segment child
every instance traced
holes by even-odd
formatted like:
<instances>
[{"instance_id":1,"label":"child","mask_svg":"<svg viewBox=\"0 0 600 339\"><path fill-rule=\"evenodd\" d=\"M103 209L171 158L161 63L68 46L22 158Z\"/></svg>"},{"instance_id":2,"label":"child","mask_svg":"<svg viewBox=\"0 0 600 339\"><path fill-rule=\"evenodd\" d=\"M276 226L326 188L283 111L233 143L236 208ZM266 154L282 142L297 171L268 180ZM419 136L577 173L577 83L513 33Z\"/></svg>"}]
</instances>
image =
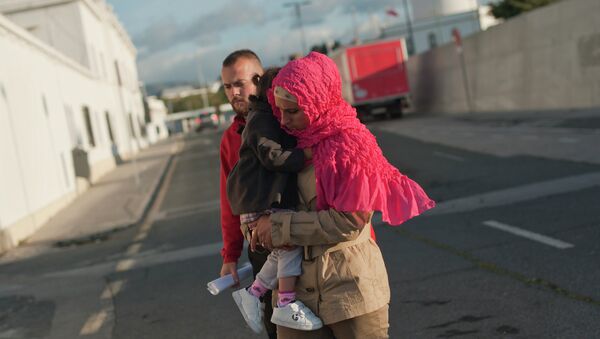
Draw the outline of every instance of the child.
<instances>
[{"instance_id":1,"label":"child","mask_svg":"<svg viewBox=\"0 0 600 339\"><path fill-rule=\"evenodd\" d=\"M246 234L254 229L259 218L271 212L295 208L298 204L296 173L302 170L307 159L311 157L310 149L298 149L294 138L282 130L269 105L266 93L279 69L273 68L265 71L263 76L252 79L258 87L257 96L250 96L251 108L242 135L242 144L240 150L240 159L234 167L227 180L227 194L233 213L240 216L242 231ZM278 325L301 330L316 330L323 326L322 321L308 308L302 302L295 300L294 290L296 279L301 273L302 247L294 247L285 249L273 249L253 284L249 288L235 291L232 295L246 322L254 332L260 333L263 326L262 322L263 312L260 299L267 291L279 287L277 307L273 311L271 322Z\"/></svg>"}]
</instances>

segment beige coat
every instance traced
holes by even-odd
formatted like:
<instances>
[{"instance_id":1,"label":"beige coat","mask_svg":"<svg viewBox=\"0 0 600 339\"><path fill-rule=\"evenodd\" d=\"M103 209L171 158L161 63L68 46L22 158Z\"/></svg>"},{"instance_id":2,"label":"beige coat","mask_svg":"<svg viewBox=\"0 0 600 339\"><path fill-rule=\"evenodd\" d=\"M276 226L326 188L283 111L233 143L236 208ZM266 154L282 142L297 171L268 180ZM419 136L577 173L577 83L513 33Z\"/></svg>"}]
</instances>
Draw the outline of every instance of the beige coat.
<instances>
[{"instance_id":1,"label":"beige coat","mask_svg":"<svg viewBox=\"0 0 600 339\"><path fill-rule=\"evenodd\" d=\"M371 238L371 220L372 212L364 212L344 213L333 210L316 211L316 180L313 166L309 166L298 174L298 188L300 201L297 212L291 213L282 212L271 214L273 246L292 245L304 246L304 259L302 263L302 274L296 285L297 298L306 304L328 325L375 311L385 306L391 300L387 273L379 247Z\"/></svg>"}]
</instances>

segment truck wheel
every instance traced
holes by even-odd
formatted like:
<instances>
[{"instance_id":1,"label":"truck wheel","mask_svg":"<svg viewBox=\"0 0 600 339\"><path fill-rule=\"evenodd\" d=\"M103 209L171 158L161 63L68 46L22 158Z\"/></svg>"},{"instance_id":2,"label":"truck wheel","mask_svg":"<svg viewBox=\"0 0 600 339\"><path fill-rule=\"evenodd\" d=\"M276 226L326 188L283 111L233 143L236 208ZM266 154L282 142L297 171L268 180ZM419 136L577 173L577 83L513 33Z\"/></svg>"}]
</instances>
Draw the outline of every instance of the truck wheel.
<instances>
[{"instance_id":1,"label":"truck wheel","mask_svg":"<svg viewBox=\"0 0 600 339\"><path fill-rule=\"evenodd\" d=\"M401 118L403 114L403 107L402 102L401 100L397 100L392 104L388 107L388 113L389 117L393 119L397 118Z\"/></svg>"}]
</instances>

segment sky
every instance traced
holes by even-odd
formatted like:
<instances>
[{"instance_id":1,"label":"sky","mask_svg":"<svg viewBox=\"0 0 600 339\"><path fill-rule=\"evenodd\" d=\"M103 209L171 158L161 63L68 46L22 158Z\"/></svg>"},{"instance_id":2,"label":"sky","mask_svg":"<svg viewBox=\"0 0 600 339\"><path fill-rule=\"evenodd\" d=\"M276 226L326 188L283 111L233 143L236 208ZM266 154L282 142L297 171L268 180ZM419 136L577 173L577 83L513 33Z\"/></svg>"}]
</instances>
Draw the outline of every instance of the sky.
<instances>
[{"instance_id":1,"label":"sky","mask_svg":"<svg viewBox=\"0 0 600 339\"><path fill-rule=\"evenodd\" d=\"M195 0L106 0L112 5L117 16L129 34L138 51L138 67L140 79L147 84L171 82L211 82L218 79L222 60L235 49L248 48L256 52L267 67L284 64L290 54L301 52L302 48L300 31L294 8L284 5L291 2L305 2L305 0L229 0L216 1ZM301 8L307 48L315 44L337 40L347 44L357 31L362 40L377 36L379 27L404 22L403 0L313 0ZM385 14L388 8L393 8L399 15L395 17Z\"/></svg>"}]
</instances>

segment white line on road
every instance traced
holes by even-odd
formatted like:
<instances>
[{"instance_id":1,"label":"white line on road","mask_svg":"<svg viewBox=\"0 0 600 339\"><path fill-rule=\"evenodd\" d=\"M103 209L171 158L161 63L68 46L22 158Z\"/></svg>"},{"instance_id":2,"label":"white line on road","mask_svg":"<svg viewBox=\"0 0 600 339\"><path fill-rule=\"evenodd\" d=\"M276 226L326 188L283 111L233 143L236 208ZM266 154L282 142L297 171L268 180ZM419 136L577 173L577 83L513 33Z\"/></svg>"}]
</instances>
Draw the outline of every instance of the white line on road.
<instances>
[{"instance_id":1,"label":"white line on road","mask_svg":"<svg viewBox=\"0 0 600 339\"><path fill-rule=\"evenodd\" d=\"M110 299L114 297L120 293L125 282L125 280L118 280L113 282L112 282L106 286L102 294L101 295L101 299Z\"/></svg>"},{"instance_id":2,"label":"white line on road","mask_svg":"<svg viewBox=\"0 0 600 339\"><path fill-rule=\"evenodd\" d=\"M457 156L449 154L443 152L439 152L435 151L434 153L433 151L433 155L440 157L462 162L464 161L464 158Z\"/></svg>"},{"instance_id":3,"label":"white line on road","mask_svg":"<svg viewBox=\"0 0 600 339\"><path fill-rule=\"evenodd\" d=\"M492 220L487 221L483 222L484 225L500 230L519 236L535 241L554 247L561 249L565 249L574 247L574 245L569 243L540 234L536 233L513 226L512 226Z\"/></svg>"},{"instance_id":4,"label":"white line on road","mask_svg":"<svg viewBox=\"0 0 600 339\"><path fill-rule=\"evenodd\" d=\"M106 310L101 310L100 312L92 314L88 319L80 331L80 335L88 335L95 334L101 328L105 321L107 317L108 313Z\"/></svg>"},{"instance_id":5,"label":"white line on road","mask_svg":"<svg viewBox=\"0 0 600 339\"><path fill-rule=\"evenodd\" d=\"M128 248L126 252L126 255L131 256L136 254L139 253L140 250L142 246L142 244L138 242L131 244Z\"/></svg>"},{"instance_id":6,"label":"white line on road","mask_svg":"<svg viewBox=\"0 0 600 339\"><path fill-rule=\"evenodd\" d=\"M45 276L54 277L88 275L105 275L116 271L121 272L167 263L188 260L203 257L218 255L222 247L222 242L213 243L166 252L156 252L152 251L151 253L142 252L130 258L117 261L113 261L79 268L45 274Z\"/></svg>"},{"instance_id":7,"label":"white line on road","mask_svg":"<svg viewBox=\"0 0 600 339\"><path fill-rule=\"evenodd\" d=\"M158 220L163 220L176 218L205 213L218 211L220 207L220 200L213 200L197 204L191 204L158 212L156 215L155 221Z\"/></svg>"},{"instance_id":8,"label":"white line on road","mask_svg":"<svg viewBox=\"0 0 600 339\"><path fill-rule=\"evenodd\" d=\"M591 173L530 184L476 195L442 202L438 204L435 208L425 213L425 215L439 215L452 213L467 212L483 208L493 207L512 204L519 202L532 200L547 196L562 194L600 185L600 172Z\"/></svg>"}]
</instances>

